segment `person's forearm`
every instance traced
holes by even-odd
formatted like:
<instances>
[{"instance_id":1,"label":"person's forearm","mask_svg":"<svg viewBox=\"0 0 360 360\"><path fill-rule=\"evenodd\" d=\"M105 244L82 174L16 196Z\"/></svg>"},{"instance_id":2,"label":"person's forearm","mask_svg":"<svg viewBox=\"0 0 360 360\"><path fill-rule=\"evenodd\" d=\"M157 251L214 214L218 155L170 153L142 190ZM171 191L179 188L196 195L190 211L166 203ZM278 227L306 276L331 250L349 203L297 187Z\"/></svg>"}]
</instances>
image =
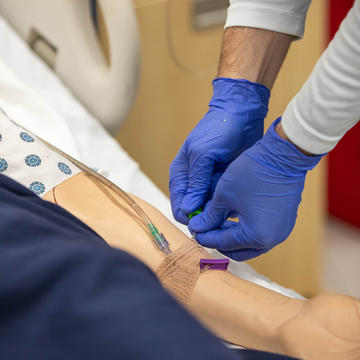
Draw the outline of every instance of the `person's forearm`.
<instances>
[{"instance_id":1,"label":"person's forearm","mask_svg":"<svg viewBox=\"0 0 360 360\"><path fill-rule=\"evenodd\" d=\"M291 42L294 38L294 36L257 28L237 27L230 27L225 30L223 40L220 63L219 62L218 76L237 79L246 79L250 81L262 84L271 89L278 74Z\"/></svg>"},{"instance_id":2,"label":"person's forearm","mask_svg":"<svg viewBox=\"0 0 360 360\"><path fill-rule=\"evenodd\" d=\"M359 104L360 90L360 72L359 68L360 48L360 2L356 0L353 7L349 12L336 35L317 63L312 73L299 92L288 105L283 115L281 125L284 132L289 139L300 148L312 154L320 154L328 152L333 149L346 132L357 123L360 118L360 108Z\"/></svg>"}]
</instances>

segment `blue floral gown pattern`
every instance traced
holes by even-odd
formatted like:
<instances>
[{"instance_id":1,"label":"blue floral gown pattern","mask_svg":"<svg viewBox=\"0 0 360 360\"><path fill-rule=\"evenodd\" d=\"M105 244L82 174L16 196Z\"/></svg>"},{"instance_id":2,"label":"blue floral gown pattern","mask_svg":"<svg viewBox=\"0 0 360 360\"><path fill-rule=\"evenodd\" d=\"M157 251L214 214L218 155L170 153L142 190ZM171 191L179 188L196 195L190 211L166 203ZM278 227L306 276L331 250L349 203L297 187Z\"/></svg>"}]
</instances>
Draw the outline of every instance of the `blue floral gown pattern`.
<instances>
[{"instance_id":1,"label":"blue floral gown pattern","mask_svg":"<svg viewBox=\"0 0 360 360\"><path fill-rule=\"evenodd\" d=\"M0 174L4 174L23 185L39 196L43 196L53 188L64 181L80 172L78 168L64 157L56 152L52 150L33 134L19 126L13 121L2 111L0 111L0 122L1 126L0 141Z\"/></svg>"}]
</instances>

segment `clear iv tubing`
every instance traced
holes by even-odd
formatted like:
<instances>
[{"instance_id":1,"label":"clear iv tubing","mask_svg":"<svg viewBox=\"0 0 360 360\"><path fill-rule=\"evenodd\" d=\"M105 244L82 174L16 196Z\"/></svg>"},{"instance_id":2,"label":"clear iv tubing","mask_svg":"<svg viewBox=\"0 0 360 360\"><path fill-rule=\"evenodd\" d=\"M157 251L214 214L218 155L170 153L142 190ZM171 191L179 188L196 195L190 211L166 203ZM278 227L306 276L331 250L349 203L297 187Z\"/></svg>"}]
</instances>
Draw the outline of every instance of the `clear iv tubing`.
<instances>
[{"instance_id":1,"label":"clear iv tubing","mask_svg":"<svg viewBox=\"0 0 360 360\"><path fill-rule=\"evenodd\" d=\"M70 161L86 173L100 181L104 185L109 187L116 193L133 209L143 222L147 229L149 230L151 238L152 238L158 248L167 255L171 253L170 247L168 242L162 233L161 234L148 216L144 211L125 191L118 187L109 180L103 176L67 154L35 135L34 135L52 150L57 153L61 155ZM28 130L24 129L30 133L32 133ZM7 114L3 111L6 116Z\"/></svg>"}]
</instances>

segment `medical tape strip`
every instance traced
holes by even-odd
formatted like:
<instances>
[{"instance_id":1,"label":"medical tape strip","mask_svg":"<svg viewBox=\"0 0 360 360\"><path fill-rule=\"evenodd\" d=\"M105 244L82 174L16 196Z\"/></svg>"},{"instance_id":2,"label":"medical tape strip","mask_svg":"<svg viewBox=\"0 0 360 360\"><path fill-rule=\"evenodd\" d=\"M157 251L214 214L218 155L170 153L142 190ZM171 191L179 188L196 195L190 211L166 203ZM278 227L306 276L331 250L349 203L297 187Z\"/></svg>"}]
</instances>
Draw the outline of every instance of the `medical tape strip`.
<instances>
[{"instance_id":1,"label":"medical tape strip","mask_svg":"<svg viewBox=\"0 0 360 360\"><path fill-rule=\"evenodd\" d=\"M186 306L191 298L191 295L200 274L200 265L201 259L210 258L210 255L199 245L195 242L192 242L174 251L166 257L159 267L156 272L158 278L164 287L166 289L179 301Z\"/></svg>"}]
</instances>

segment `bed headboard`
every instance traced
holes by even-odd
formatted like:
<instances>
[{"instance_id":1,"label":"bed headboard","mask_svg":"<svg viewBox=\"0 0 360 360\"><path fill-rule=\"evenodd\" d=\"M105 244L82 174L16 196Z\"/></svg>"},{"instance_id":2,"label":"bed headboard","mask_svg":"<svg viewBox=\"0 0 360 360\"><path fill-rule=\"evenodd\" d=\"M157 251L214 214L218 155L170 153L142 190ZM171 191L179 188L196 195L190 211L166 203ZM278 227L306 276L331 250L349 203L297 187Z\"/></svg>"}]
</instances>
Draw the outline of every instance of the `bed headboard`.
<instances>
[{"instance_id":1,"label":"bed headboard","mask_svg":"<svg viewBox=\"0 0 360 360\"><path fill-rule=\"evenodd\" d=\"M0 0L0 13L13 27L28 44L48 63L67 86L78 98L104 125L110 132L115 133L126 116L134 100L137 88L140 63L140 51L139 38L136 20L131 0L19 0Z\"/></svg>"}]
</instances>

